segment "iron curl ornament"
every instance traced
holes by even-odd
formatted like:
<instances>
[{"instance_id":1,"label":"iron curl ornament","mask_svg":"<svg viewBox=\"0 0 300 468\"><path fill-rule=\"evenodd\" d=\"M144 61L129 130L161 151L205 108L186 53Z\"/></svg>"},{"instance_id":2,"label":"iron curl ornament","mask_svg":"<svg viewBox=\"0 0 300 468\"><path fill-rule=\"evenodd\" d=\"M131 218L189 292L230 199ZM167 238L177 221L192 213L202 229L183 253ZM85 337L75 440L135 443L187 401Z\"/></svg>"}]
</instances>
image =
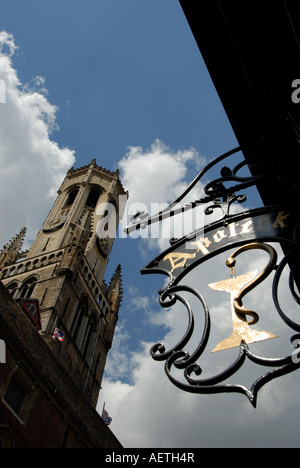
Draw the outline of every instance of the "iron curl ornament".
<instances>
[{"instance_id":1,"label":"iron curl ornament","mask_svg":"<svg viewBox=\"0 0 300 468\"><path fill-rule=\"evenodd\" d=\"M300 305L299 283L300 277L300 221L297 207L287 204L232 211L233 206L241 205L248 199L243 192L272 177L274 181L282 176L283 169L275 165L266 173L258 169L265 166L263 153L246 162L242 153L245 147L238 147L215 159L204 168L180 197L163 211L151 217L146 213L138 213L133 217L131 225L126 229L127 233L144 228L169 217L203 206L205 217L217 212L221 215L216 221L204 225L180 239L170 239L170 247L159 255L141 270L141 274L161 274L168 278L166 286L159 291L159 302L162 308L170 308L179 304L186 310L187 324L177 344L169 349L162 343L155 344L149 352L155 361L165 361L165 372L169 380L177 387L187 392L201 394L238 393L246 396L256 408L258 391L266 384L274 379L295 371L300 368L300 317L298 323L280 303L279 292L284 270L289 269L288 287L296 308ZM247 295L268 278L272 280L273 313L287 329L290 353L284 357L265 357L253 352L251 345L278 338L273 330L258 330L256 325L259 320L258 311L246 308ZM232 329L231 335L217 343L211 353L223 353L227 350L235 351L233 359L222 371L212 375L202 378L207 348L210 341L212 318L206 299L198 289L203 286L209 286L210 290L230 294ZM200 274L197 289L186 283L189 274L224 253L229 253L225 263L228 269L228 278L206 285ZM237 265L244 252L250 255L255 251L263 251L269 259L261 271L253 271L237 276ZM262 374L249 385L233 383L232 378L247 363L255 364ZM204 196L194 201L178 206L195 186L206 178L211 171L214 176L211 181L204 185ZM255 176L244 170L250 165L255 166ZM283 258L279 260L275 245L284 251ZM215 176L217 165L222 164L219 176ZM200 318L195 327L195 309ZM187 297L192 297L193 307ZM242 159L237 161L238 152ZM292 174L292 167L287 171Z\"/></svg>"}]
</instances>

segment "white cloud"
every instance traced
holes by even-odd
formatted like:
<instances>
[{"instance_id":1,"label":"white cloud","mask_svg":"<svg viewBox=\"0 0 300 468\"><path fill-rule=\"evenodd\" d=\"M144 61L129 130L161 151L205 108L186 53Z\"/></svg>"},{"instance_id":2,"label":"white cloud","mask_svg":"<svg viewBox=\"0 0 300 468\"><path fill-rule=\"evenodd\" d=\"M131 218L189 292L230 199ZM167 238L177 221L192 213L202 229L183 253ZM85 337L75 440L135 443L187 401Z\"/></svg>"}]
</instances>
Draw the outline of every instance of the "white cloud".
<instances>
[{"instance_id":1,"label":"white cloud","mask_svg":"<svg viewBox=\"0 0 300 468\"><path fill-rule=\"evenodd\" d=\"M0 231L0 242L4 244L24 226L28 227L27 240L34 239L38 229L49 210L55 198L57 190L67 171L75 162L74 152L67 148L60 148L56 142L51 139L51 132L58 129L56 119L57 107L51 104L46 96L45 79L39 76L35 78L28 84L21 83L13 66L12 58L17 49L13 36L4 31L0 31L0 78L5 84L5 103L0 104L0 205L2 221Z\"/></svg>"},{"instance_id":2,"label":"white cloud","mask_svg":"<svg viewBox=\"0 0 300 468\"><path fill-rule=\"evenodd\" d=\"M169 147L157 139L151 146L151 148L145 151L139 147L131 147L126 155L119 163L122 173L122 180L124 185L128 190L130 195L129 199L130 203L142 202L150 206L151 203L170 203L182 192L186 185L187 164L192 163L194 167L199 167L203 161L194 148L175 152Z\"/></svg>"},{"instance_id":3,"label":"white cloud","mask_svg":"<svg viewBox=\"0 0 300 468\"><path fill-rule=\"evenodd\" d=\"M130 334L126 328L126 321L121 324L120 320L116 327L113 340L113 352L109 353L109 358L106 364L105 371L107 377L109 378L113 376L118 379L127 380L131 381L131 354L128 348L128 342L130 339Z\"/></svg>"},{"instance_id":4,"label":"white cloud","mask_svg":"<svg viewBox=\"0 0 300 468\"><path fill-rule=\"evenodd\" d=\"M119 163L123 184L129 192L129 199L124 218L120 225L122 231L130 224L131 218L138 212L145 212L154 215L165 209L181 195L192 181L194 176L206 162L206 158L202 156L193 148L175 151L157 139L148 150L138 147L131 147L126 155ZM169 238L180 238L203 224L203 208L199 207L195 210L182 213L158 223L154 223L146 229L135 231L129 235L133 238L142 238L138 246L142 259L146 261L146 251L165 250L169 245ZM196 200L204 196L203 183L198 183L179 204L180 208L186 203ZM190 167L193 177L189 172Z\"/></svg>"}]
</instances>

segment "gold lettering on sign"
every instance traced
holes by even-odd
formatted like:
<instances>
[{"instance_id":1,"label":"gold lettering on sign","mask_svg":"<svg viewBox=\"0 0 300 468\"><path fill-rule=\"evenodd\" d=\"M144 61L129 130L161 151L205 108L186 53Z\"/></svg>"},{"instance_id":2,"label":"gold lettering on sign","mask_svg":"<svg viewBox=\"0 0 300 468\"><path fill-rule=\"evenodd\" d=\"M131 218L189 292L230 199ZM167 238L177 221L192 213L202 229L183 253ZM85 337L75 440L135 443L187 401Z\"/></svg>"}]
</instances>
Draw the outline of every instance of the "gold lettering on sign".
<instances>
[{"instance_id":1,"label":"gold lettering on sign","mask_svg":"<svg viewBox=\"0 0 300 468\"><path fill-rule=\"evenodd\" d=\"M224 231L225 230L219 231L221 230L217 231L217 233L213 235L214 242L217 243L221 242L221 240L222 240L227 237L227 236Z\"/></svg>"},{"instance_id":2,"label":"gold lettering on sign","mask_svg":"<svg viewBox=\"0 0 300 468\"><path fill-rule=\"evenodd\" d=\"M178 252L174 252L169 254L164 257L163 261L169 260L172 268L171 271L172 273L175 269L179 268L184 267L188 259L190 259L195 258L196 254L197 253L191 254Z\"/></svg>"},{"instance_id":3,"label":"gold lettering on sign","mask_svg":"<svg viewBox=\"0 0 300 468\"><path fill-rule=\"evenodd\" d=\"M261 230L265 228L265 224L268 223L269 223L270 226L270 216L268 215L266 216L261 219L259 219L259 221L257 225L257 230Z\"/></svg>"},{"instance_id":4,"label":"gold lettering on sign","mask_svg":"<svg viewBox=\"0 0 300 468\"><path fill-rule=\"evenodd\" d=\"M164 257L163 261L169 260L172 268L171 272L179 268L186 266L187 260L195 258L200 251L205 256L209 255L212 250L216 250L216 247L209 248L213 244L224 244L224 238L232 239L239 236L246 236L252 232L259 235L261 230L263 235L265 231L269 235L278 228L284 229L287 226L286 219L291 215L283 211L277 213L275 220L272 225L272 219L270 215L261 216L251 219L247 218L243 224L235 222L228 224L225 229L220 229L213 234L214 230L210 233L210 237L200 237L189 244L189 249L194 250L196 247L196 252L192 254L181 252L177 252L171 253ZM276 235L276 230L273 234Z\"/></svg>"},{"instance_id":5,"label":"gold lettering on sign","mask_svg":"<svg viewBox=\"0 0 300 468\"><path fill-rule=\"evenodd\" d=\"M228 225L230 234L229 238L233 238L237 236L236 227L240 226L239 225L238 223L232 223Z\"/></svg>"},{"instance_id":6,"label":"gold lettering on sign","mask_svg":"<svg viewBox=\"0 0 300 468\"><path fill-rule=\"evenodd\" d=\"M200 251L204 254L202 255L207 255L210 253L208 249L208 247L213 243L207 238L201 238L196 241L191 243L191 245L194 245L198 247L197 253L198 252Z\"/></svg>"},{"instance_id":7,"label":"gold lettering on sign","mask_svg":"<svg viewBox=\"0 0 300 468\"><path fill-rule=\"evenodd\" d=\"M284 214L285 212L283 211L281 212L279 212L277 217L274 223L273 224L273 228L276 229L279 225L282 229L284 228L288 225L284 222L290 215L289 213L285 214Z\"/></svg>"},{"instance_id":8,"label":"gold lettering on sign","mask_svg":"<svg viewBox=\"0 0 300 468\"><path fill-rule=\"evenodd\" d=\"M252 219L246 222L247 223L242 224L242 228L243 228L241 232L241 234L246 234L250 233L253 229L253 221Z\"/></svg>"}]
</instances>

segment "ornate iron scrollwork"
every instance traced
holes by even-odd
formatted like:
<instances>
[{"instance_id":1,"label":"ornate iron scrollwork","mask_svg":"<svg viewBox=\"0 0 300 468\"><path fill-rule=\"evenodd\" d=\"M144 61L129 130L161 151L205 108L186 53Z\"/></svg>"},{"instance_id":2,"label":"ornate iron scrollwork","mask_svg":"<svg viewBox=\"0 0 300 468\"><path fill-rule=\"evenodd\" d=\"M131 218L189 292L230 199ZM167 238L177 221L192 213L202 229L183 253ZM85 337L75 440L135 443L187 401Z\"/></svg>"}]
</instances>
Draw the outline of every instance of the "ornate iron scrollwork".
<instances>
[{"instance_id":1,"label":"ornate iron scrollwork","mask_svg":"<svg viewBox=\"0 0 300 468\"><path fill-rule=\"evenodd\" d=\"M239 147L219 157L202 170L182 195L165 210L150 218L147 213L137 214L127 232L143 228L177 213L193 209L198 206L210 204L204 211L205 215L211 214L217 209L221 209L221 217L216 221L198 229L183 238L171 240L169 249L159 255L142 270L142 274L163 274L169 278L167 286L158 292L161 307L168 308L180 303L187 311L187 327L178 343L167 351L163 343L158 343L151 348L151 355L155 361L165 361L165 372L171 382L180 389L192 393L207 394L232 392L245 394L255 408L258 392L263 385L278 377L294 371L300 367L300 324L290 318L280 304L278 292L283 272L288 265L290 269L289 280L289 289L296 304L300 305L300 295L296 285L300 259L299 226L299 215L294 208L287 205L263 207L231 214L231 207L237 202L241 204L246 201L246 195L236 193L247 189L269 177L280 177L280 168L274 166L268 174L257 172L255 176L248 174L242 176L238 173L247 165L244 159L231 169L227 166L221 168L220 176L204 186L205 197L178 208L178 204L215 166L244 149ZM233 328L232 335L217 345L213 352L239 348L233 360L222 372L207 378L201 378L205 361L203 355L209 341L211 329L211 315L205 299L199 291L183 283L189 273L211 259L230 250L226 263L230 274L228 279L217 283L212 283L208 286L213 290L230 293ZM273 273L273 296L274 307L286 326L299 334L290 336L291 354L281 358L262 357L252 352L248 346L252 343L277 338L273 332L255 330L254 326L259 319L257 312L244 307L242 298ZM248 250L263 250L269 254L269 261L261 273L251 272L236 277L236 262L239 255ZM247 361L267 369L249 388L245 385L232 383L230 379ZM194 312L185 295L191 295L198 304L197 311L202 310L200 323L202 332L199 325L195 328ZM287 253L279 264L275 248L268 243L276 243L284 248ZM188 345L195 342L195 334L198 334L197 343L192 352L187 350ZM252 164L258 165L264 158L263 157L252 159ZM183 371L179 378L178 371Z\"/></svg>"},{"instance_id":2,"label":"ornate iron scrollwork","mask_svg":"<svg viewBox=\"0 0 300 468\"><path fill-rule=\"evenodd\" d=\"M204 379L197 379L202 373L202 366L198 363L209 341L211 319L207 304L201 294L194 289L180 284L181 285L170 286L162 291L160 297L160 304L164 307L170 307L179 301L187 308L189 320L187 329L183 337L176 346L167 351L162 343L155 344L151 350L152 358L158 361L165 361L165 372L172 383L181 389L191 393L207 394L220 393L241 393L247 396L252 405L256 406L258 390L265 384L278 377L294 371L299 368L299 360L295 351L288 356L281 358L268 358L256 355L249 348L248 344L262 340L267 340L277 337L268 332L256 331L250 328L251 323L244 319L238 319L242 325L242 329L234 326L232 337L219 344L219 348L212 351L219 351L235 347L239 347L238 355L232 364L222 372L210 378ZM247 359L260 366L273 369L263 374L260 378L256 380L250 388L238 384L224 383L242 367ZM189 292L197 298L203 310L203 330L199 337L199 344L193 353L189 354L185 349L194 332L194 315L189 303L180 293ZM291 321L283 312L276 297L278 289L278 284L282 271L288 260L286 257L281 263L275 275L273 286L276 307L285 322L294 330L300 331L300 325ZM261 248L267 250L273 248L266 244L252 243L243 246L237 250ZM238 304L235 308L235 312L238 317L243 307L241 303L241 296L246 293L244 288L235 299ZM262 272L256 280L263 281L273 268L274 257L266 270ZM172 373L173 367L183 370L184 381L174 377ZM300 335L293 335L290 340L292 345L296 341L298 346L300 342ZM256 315L251 311L244 309L245 315L251 314ZM248 290L255 285L248 284ZM296 299L299 304L299 297L296 293ZM222 290L226 290L226 285L224 285ZM240 341L235 341L240 335ZM255 318L254 323L259 320ZM228 282L233 281L229 278ZM298 261L300 256L299 252Z\"/></svg>"}]
</instances>

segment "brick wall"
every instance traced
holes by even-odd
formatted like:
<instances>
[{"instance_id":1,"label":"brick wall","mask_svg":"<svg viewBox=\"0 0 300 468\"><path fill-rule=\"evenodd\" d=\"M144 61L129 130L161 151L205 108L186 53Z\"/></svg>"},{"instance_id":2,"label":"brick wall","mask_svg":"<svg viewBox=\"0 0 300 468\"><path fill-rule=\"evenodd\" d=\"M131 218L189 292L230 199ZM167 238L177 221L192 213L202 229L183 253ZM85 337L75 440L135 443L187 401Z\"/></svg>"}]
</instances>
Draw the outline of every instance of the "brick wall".
<instances>
[{"instance_id":1,"label":"brick wall","mask_svg":"<svg viewBox=\"0 0 300 468\"><path fill-rule=\"evenodd\" d=\"M0 364L0 446L13 446L17 448L117 448L122 446L111 431L104 423L99 415L78 389L51 351L27 317L22 313L0 281L0 338L6 342L6 364ZM19 386L23 388L25 395L22 401L20 413L15 413L5 399L5 395L10 382L15 379Z\"/></svg>"}]
</instances>

